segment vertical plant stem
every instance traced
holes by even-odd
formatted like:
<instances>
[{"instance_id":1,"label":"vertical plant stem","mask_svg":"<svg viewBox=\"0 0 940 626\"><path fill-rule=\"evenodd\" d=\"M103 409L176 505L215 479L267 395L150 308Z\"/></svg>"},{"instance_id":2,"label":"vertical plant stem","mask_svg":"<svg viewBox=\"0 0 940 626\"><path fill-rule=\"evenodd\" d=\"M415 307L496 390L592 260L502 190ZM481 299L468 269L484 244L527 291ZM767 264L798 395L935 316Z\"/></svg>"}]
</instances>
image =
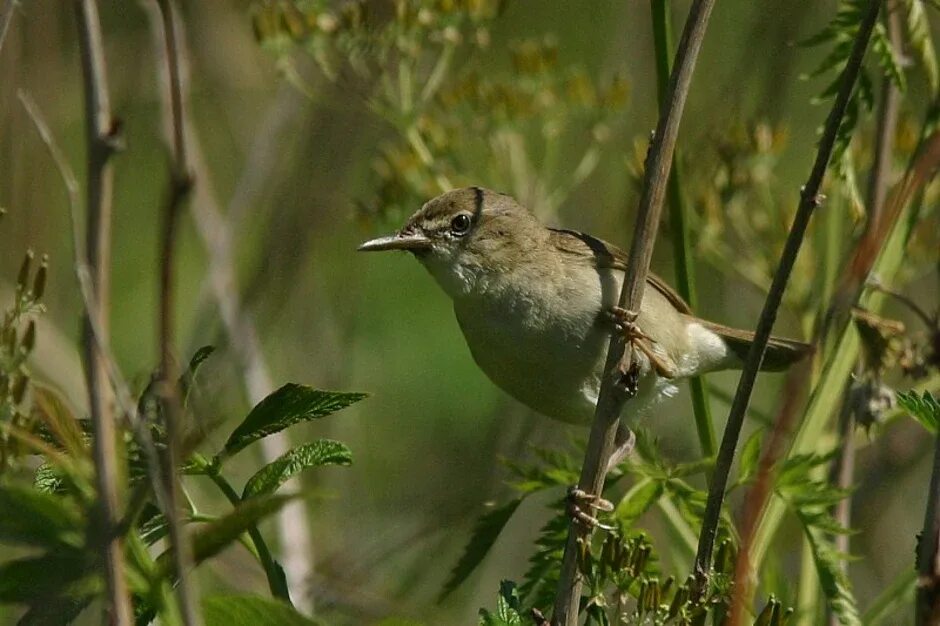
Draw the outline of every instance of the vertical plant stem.
<instances>
[{"instance_id":1,"label":"vertical plant stem","mask_svg":"<svg viewBox=\"0 0 940 626\"><path fill-rule=\"evenodd\" d=\"M628 267L619 300L620 306L633 311L639 310L661 214L681 117L687 97L696 60L702 43L714 0L695 0L691 5L677 53L675 68L670 77L667 96L661 108L655 136L646 163L643 189L630 251ZM602 492L608 461L612 453L621 410L629 397L618 389L617 383L632 367L632 352L615 333L611 338L594 418L579 482L579 489L590 494L598 495ZM577 622L581 589L581 581L577 571L577 555L580 543L588 536L589 530L573 519L570 524L551 623L556 626L574 626Z\"/></svg>"},{"instance_id":2,"label":"vertical plant stem","mask_svg":"<svg viewBox=\"0 0 940 626\"><path fill-rule=\"evenodd\" d=\"M2 0L2 4L0 4L0 51L2 49L12 18L16 2L13 0Z\"/></svg>"},{"instance_id":3,"label":"vertical plant stem","mask_svg":"<svg viewBox=\"0 0 940 626\"><path fill-rule=\"evenodd\" d=\"M667 191L668 196L670 228L674 238L673 245L676 286L679 293L694 311L698 307L688 219L688 206L682 191L682 170L679 158L674 155ZM656 62L659 105L663 107L672 66L672 50L671 13L667 0L651 0L651 11ZM710 457L715 454L716 438L708 400L708 392L704 376L699 376L689 380L696 429L703 456Z\"/></svg>"},{"instance_id":4,"label":"vertical plant stem","mask_svg":"<svg viewBox=\"0 0 940 626\"><path fill-rule=\"evenodd\" d=\"M187 157L184 127L179 53L175 18L171 0L156 0L162 19L168 89L172 157L169 187L162 217L163 222L160 240L159 330L160 378L159 387L167 435L166 460L164 469L168 502L167 518L173 558L178 577L177 594L181 616L186 626L196 626L202 622L196 606L191 575L192 557L187 529L180 515L181 488L177 471L181 458L180 449L183 437L182 418L182 405L177 385L178 369L174 355L174 319L175 303L174 264L179 217L193 184Z\"/></svg>"},{"instance_id":5,"label":"vertical plant stem","mask_svg":"<svg viewBox=\"0 0 940 626\"><path fill-rule=\"evenodd\" d=\"M700 588L710 570L712 555L728 478L744 418L756 378L783 295L812 214L820 203L819 192L851 94L856 82L863 58L881 6L881 0L870 0L854 43L851 54L842 73L839 90L825 125L814 164L807 182L801 191L801 198L776 272L766 299L734 398L718 455L706 505L695 568Z\"/></svg>"},{"instance_id":6,"label":"vertical plant stem","mask_svg":"<svg viewBox=\"0 0 940 626\"><path fill-rule=\"evenodd\" d=\"M109 622L122 625L132 624L132 608L124 570L122 543L115 531L118 502L118 455L114 414L105 357L95 339L95 327L106 338L109 331L111 232L113 176L111 158L118 144L117 127L111 115L102 38L97 6L94 0L76 0L75 4L78 26L84 87L87 148L87 197L86 263L89 268L94 306L86 308L83 332L83 345L91 418L94 430L93 450L98 494L98 524L93 526L99 534L108 595Z\"/></svg>"},{"instance_id":7,"label":"vertical plant stem","mask_svg":"<svg viewBox=\"0 0 940 626\"><path fill-rule=\"evenodd\" d=\"M919 577L915 608L915 626L933 626L940 623L940 543L938 539L940 535L940 434L936 438L928 498L925 514L923 529L919 537L917 555L917 569Z\"/></svg>"},{"instance_id":8,"label":"vertical plant stem","mask_svg":"<svg viewBox=\"0 0 940 626\"><path fill-rule=\"evenodd\" d=\"M887 75L882 77L881 98L879 104L875 143L875 158L869 175L867 192L868 214L866 225L866 234L879 226L882 219L889 183L899 105L899 92L892 79ZM854 383L850 381L846 386L839 424L840 449L832 469L831 482L848 494L834 507L833 516L837 523L844 528L849 528L851 524L852 486L854 482L855 456L854 432L856 423L848 397ZM884 18L886 22L891 44L898 51L902 45L898 13L888 1ZM842 533L835 536L834 545L838 554L846 555L850 554L850 534ZM839 618L830 609L829 614L829 626L838 626ZM843 570L847 570L847 562L842 558L839 563Z\"/></svg>"},{"instance_id":9,"label":"vertical plant stem","mask_svg":"<svg viewBox=\"0 0 940 626\"><path fill-rule=\"evenodd\" d=\"M257 526L252 526L247 530L251 539L268 581L269 588L273 596L290 604L290 596L286 582ZM228 481L218 472L218 468L208 468L207 475L226 497L233 506L238 506L242 501L239 495Z\"/></svg>"}]
</instances>

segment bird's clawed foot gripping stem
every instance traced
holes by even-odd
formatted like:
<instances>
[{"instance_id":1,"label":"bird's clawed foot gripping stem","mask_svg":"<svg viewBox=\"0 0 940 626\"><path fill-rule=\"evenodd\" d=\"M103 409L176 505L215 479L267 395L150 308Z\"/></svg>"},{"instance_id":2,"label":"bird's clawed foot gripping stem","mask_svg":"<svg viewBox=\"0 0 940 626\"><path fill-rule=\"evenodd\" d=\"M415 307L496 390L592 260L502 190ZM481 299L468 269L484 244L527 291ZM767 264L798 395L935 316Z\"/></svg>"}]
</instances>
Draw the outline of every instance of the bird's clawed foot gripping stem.
<instances>
[{"instance_id":1,"label":"bird's clawed foot gripping stem","mask_svg":"<svg viewBox=\"0 0 940 626\"><path fill-rule=\"evenodd\" d=\"M568 490L566 497L566 510L568 515L588 529L599 528L603 530L612 531L614 527L601 523L595 516L588 513L585 509L590 509L594 511L611 512L615 508L611 502L601 497L587 492L576 486L571 486Z\"/></svg>"},{"instance_id":2,"label":"bird's clawed foot gripping stem","mask_svg":"<svg viewBox=\"0 0 940 626\"><path fill-rule=\"evenodd\" d=\"M670 379L676 376L676 364L667 356L657 350L657 343L642 330L636 322L640 313L617 306L613 306L606 314L615 326L622 334L627 350L635 349L640 351L648 358L651 365L659 376ZM629 358L626 352L617 369L618 387L632 397L636 394L637 390L639 374L639 367L635 359Z\"/></svg>"}]
</instances>

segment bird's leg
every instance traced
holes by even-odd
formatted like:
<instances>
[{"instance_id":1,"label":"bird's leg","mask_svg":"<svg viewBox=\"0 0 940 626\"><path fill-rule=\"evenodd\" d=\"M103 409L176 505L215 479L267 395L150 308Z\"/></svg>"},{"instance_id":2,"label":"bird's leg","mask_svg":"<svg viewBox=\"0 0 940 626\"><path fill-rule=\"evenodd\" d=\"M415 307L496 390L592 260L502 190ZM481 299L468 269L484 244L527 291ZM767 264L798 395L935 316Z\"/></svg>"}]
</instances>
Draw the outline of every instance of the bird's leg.
<instances>
[{"instance_id":1,"label":"bird's leg","mask_svg":"<svg viewBox=\"0 0 940 626\"><path fill-rule=\"evenodd\" d=\"M609 317L615 325L623 334L625 342L644 353L659 376L670 379L675 378L677 374L677 364L667 356L657 352L654 348L656 342L644 332L636 323L639 313L614 305L608 312Z\"/></svg>"},{"instance_id":2,"label":"bird's leg","mask_svg":"<svg viewBox=\"0 0 940 626\"><path fill-rule=\"evenodd\" d=\"M618 427L615 437L615 447L608 461L607 468L607 473L615 468L621 463L633 452L636 442L636 437L633 431L621 422Z\"/></svg>"},{"instance_id":3,"label":"bird's leg","mask_svg":"<svg viewBox=\"0 0 940 626\"><path fill-rule=\"evenodd\" d=\"M566 497L566 511L569 516L589 529L598 528L609 531L614 527L602 523L594 516L583 509L592 509L597 511L610 512L614 508L611 502L597 495L591 494L581 489L577 486L571 486L568 490Z\"/></svg>"}]
</instances>

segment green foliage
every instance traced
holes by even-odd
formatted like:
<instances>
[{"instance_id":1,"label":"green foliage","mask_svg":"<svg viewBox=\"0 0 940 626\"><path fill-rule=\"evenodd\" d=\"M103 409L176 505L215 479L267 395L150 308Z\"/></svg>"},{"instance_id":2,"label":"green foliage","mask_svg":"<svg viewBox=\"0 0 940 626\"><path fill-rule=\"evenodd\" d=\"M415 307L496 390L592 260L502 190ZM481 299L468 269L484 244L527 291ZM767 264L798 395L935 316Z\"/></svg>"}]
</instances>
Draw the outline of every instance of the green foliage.
<instances>
[{"instance_id":1,"label":"green foliage","mask_svg":"<svg viewBox=\"0 0 940 626\"><path fill-rule=\"evenodd\" d=\"M479 626L522 626L525 622L523 617L524 613L518 591L514 583L510 581L502 581L497 599L497 607L495 613L484 609L480 610Z\"/></svg>"},{"instance_id":2,"label":"green foliage","mask_svg":"<svg viewBox=\"0 0 940 626\"><path fill-rule=\"evenodd\" d=\"M832 516L830 511L837 503L848 495L846 491L831 485L828 481L817 476L831 462L834 455L807 454L794 456L785 462L776 480L776 491L800 521L812 552L821 587L830 608L843 625L856 626L861 624L857 603L849 579L842 567L842 561L847 555L839 554L833 543L832 534L850 533L850 529L844 528Z\"/></svg>"},{"instance_id":3,"label":"green foliage","mask_svg":"<svg viewBox=\"0 0 940 626\"><path fill-rule=\"evenodd\" d=\"M299 423L325 417L367 397L362 393L323 391L292 383L288 383L265 398L255 406L244 420L231 434L218 458L228 458L255 441Z\"/></svg>"},{"instance_id":4,"label":"green foliage","mask_svg":"<svg viewBox=\"0 0 940 626\"><path fill-rule=\"evenodd\" d=\"M84 517L72 502L28 487L13 485L0 486L0 509L5 513L0 516L0 542L49 548L62 547L79 547L82 542L80 530L84 523Z\"/></svg>"},{"instance_id":5,"label":"green foliage","mask_svg":"<svg viewBox=\"0 0 940 626\"><path fill-rule=\"evenodd\" d=\"M492 547L504 527L522 502L522 498L518 498L491 510L479 517L475 524L469 541L461 557L453 569L440 594L441 599L457 588L477 567Z\"/></svg>"},{"instance_id":6,"label":"green foliage","mask_svg":"<svg viewBox=\"0 0 940 626\"><path fill-rule=\"evenodd\" d=\"M306 469L328 465L349 465L352 461L352 456L350 450L340 442L322 439L311 443L303 445L289 451L274 461L263 467L246 482L242 496L243 499L272 493L293 476Z\"/></svg>"},{"instance_id":7,"label":"green foliage","mask_svg":"<svg viewBox=\"0 0 940 626\"><path fill-rule=\"evenodd\" d=\"M908 392L897 392L897 399L898 405L906 411L925 428L932 433L937 433L940 425L940 401L932 395L929 391L925 391L919 397L916 391L910 391Z\"/></svg>"},{"instance_id":8,"label":"green foliage","mask_svg":"<svg viewBox=\"0 0 940 626\"><path fill-rule=\"evenodd\" d=\"M247 595L214 595L205 597L202 601L204 622L207 626L255 626L259 624L274 626L315 626L321 623L304 616L287 604L259 596Z\"/></svg>"}]
</instances>

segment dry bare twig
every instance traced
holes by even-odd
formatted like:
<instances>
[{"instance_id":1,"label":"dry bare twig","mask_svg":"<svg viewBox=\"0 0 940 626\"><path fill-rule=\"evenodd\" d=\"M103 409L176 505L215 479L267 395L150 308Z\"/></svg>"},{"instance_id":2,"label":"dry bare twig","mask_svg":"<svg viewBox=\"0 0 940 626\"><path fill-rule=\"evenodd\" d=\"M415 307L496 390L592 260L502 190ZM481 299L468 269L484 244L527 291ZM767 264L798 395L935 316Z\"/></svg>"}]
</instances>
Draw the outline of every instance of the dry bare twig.
<instances>
[{"instance_id":1,"label":"dry bare twig","mask_svg":"<svg viewBox=\"0 0 940 626\"><path fill-rule=\"evenodd\" d=\"M819 193L848 103L856 82L864 55L883 0L869 0L869 5L854 42L851 54L842 73L840 87L826 122L811 172L807 182L801 190L800 202L758 323L754 340L750 348L732 404L716 462L715 470L710 486L694 568L698 590L702 592L709 570L728 478L744 418L753 388L785 289L811 217L821 201Z\"/></svg>"},{"instance_id":2,"label":"dry bare twig","mask_svg":"<svg viewBox=\"0 0 940 626\"><path fill-rule=\"evenodd\" d=\"M627 271L619 301L621 307L633 311L639 310L660 219L682 113L688 93L695 64L715 0L695 0L690 8L661 110L654 138L646 162L644 184L631 245ZM633 350L614 334L609 345L604 374L578 487L586 493L599 496L603 488L608 460L611 456L620 415L628 396L618 390L617 380L632 369ZM577 622L581 589L581 582L577 569L578 545L588 536L589 530L575 520L571 520L565 549L552 619L554 626L574 626Z\"/></svg>"},{"instance_id":3,"label":"dry bare twig","mask_svg":"<svg viewBox=\"0 0 940 626\"><path fill-rule=\"evenodd\" d=\"M95 435L93 447L99 505L100 530L111 623L122 625L132 623L132 610L129 592L125 578L121 539L114 533L118 503L117 454L115 424L107 367L104 356L94 338L96 328L101 336L107 338L109 334L110 270L111 258L111 224L113 177L111 157L119 145L120 131L111 114L100 24L95 0L76 0L75 5L78 27L85 101L88 170L87 179L87 220L85 260L90 271L93 307L86 310L83 338L90 411Z\"/></svg>"}]
</instances>

